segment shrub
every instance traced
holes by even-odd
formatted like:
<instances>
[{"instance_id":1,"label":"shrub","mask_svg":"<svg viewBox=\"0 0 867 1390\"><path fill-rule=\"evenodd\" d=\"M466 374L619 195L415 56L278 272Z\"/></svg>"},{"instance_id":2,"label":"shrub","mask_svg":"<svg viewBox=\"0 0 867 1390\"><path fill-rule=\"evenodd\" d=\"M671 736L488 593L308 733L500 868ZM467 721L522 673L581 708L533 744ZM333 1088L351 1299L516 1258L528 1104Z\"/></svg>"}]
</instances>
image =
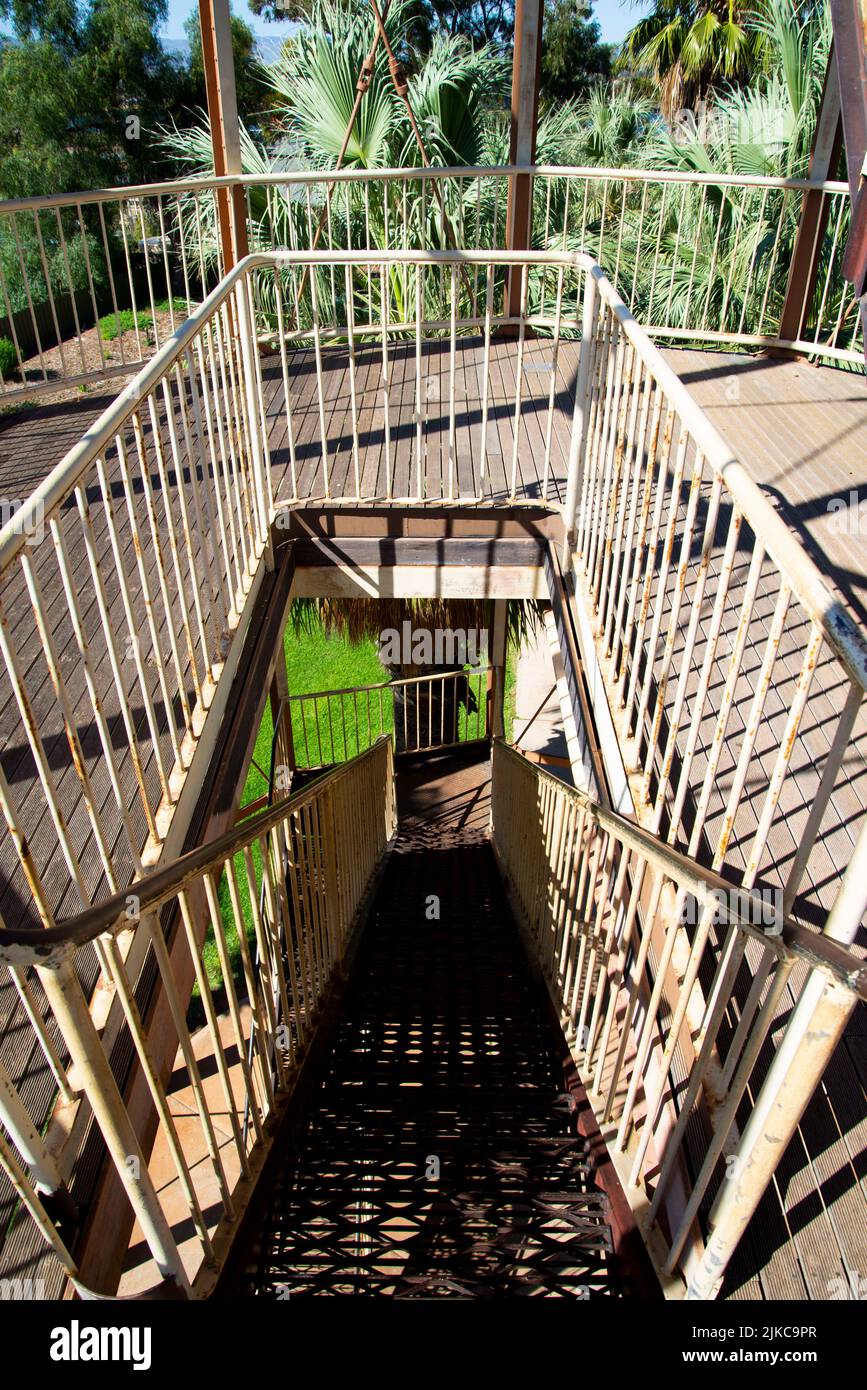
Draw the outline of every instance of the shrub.
<instances>
[{"instance_id":1,"label":"shrub","mask_svg":"<svg viewBox=\"0 0 867 1390\"><path fill-rule=\"evenodd\" d=\"M98 325L100 336L104 341L114 341L120 334L133 330L137 327L140 332L145 331L151 325L153 317L151 310L149 308L136 311L125 309L109 313L100 318ZM176 317L187 318L187 303L185 299L173 297L172 306ZM155 307L158 312L168 311L168 299L156 301Z\"/></svg>"},{"instance_id":2,"label":"shrub","mask_svg":"<svg viewBox=\"0 0 867 1390\"><path fill-rule=\"evenodd\" d=\"M98 324L100 336L104 341L113 341L122 333L129 331L136 327L136 322L140 330L144 329L151 321L150 311L140 311L137 315L130 309L126 309L116 312L112 312L101 317Z\"/></svg>"},{"instance_id":3,"label":"shrub","mask_svg":"<svg viewBox=\"0 0 867 1390\"><path fill-rule=\"evenodd\" d=\"M6 295L12 312L28 309L28 302L25 275L35 303L46 300L45 279L46 264L53 294L57 299L72 291L88 290L91 276L97 294L107 285L107 269L101 240L89 231L84 239L76 220L69 214L64 217L65 245L61 245L56 223L47 212L40 215L41 246L34 227L20 218L14 226L10 226L6 218L0 226L0 265L7 286L2 308L7 309Z\"/></svg>"},{"instance_id":4,"label":"shrub","mask_svg":"<svg viewBox=\"0 0 867 1390\"><path fill-rule=\"evenodd\" d=\"M7 382L17 371L18 359L14 345L8 338L0 338L0 373Z\"/></svg>"}]
</instances>

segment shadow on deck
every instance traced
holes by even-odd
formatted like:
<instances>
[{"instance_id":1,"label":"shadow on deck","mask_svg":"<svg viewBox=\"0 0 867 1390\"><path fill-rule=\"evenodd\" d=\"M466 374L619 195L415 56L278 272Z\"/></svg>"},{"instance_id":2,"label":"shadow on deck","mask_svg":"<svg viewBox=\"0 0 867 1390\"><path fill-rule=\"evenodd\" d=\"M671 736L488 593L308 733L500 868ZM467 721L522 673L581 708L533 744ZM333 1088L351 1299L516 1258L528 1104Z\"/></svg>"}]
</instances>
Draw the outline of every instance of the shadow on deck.
<instances>
[{"instance_id":1,"label":"shadow on deck","mask_svg":"<svg viewBox=\"0 0 867 1390\"><path fill-rule=\"evenodd\" d=\"M487 840L490 764L486 749L403 762L398 772L399 836L366 924L342 1010L304 1113L285 1137L276 1175L252 1222L244 1271L222 1294L288 1298L322 1295L392 1296L400 1299L530 1297L660 1297L633 1228L623 1231L596 1173L596 1149L577 1129L569 1092L568 1046L552 1019L544 987L532 974Z\"/></svg>"}]
</instances>

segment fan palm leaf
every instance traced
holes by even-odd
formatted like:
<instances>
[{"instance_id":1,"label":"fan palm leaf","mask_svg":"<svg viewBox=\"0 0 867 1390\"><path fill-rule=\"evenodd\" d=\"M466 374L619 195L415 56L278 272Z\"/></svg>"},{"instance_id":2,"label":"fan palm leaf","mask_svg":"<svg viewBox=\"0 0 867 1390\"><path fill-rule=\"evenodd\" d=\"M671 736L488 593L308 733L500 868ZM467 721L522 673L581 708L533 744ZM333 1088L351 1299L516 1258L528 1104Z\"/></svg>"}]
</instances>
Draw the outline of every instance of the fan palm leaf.
<instances>
[{"instance_id":1,"label":"fan palm leaf","mask_svg":"<svg viewBox=\"0 0 867 1390\"><path fill-rule=\"evenodd\" d=\"M474 50L465 38L440 33L436 35L430 52L421 68L410 78L408 96L432 164L477 165L482 151L482 115L485 108L502 102L507 94L510 74L508 62L502 54L489 47ZM402 162L407 165L420 163L420 153L411 132L402 147Z\"/></svg>"},{"instance_id":2,"label":"fan palm leaf","mask_svg":"<svg viewBox=\"0 0 867 1390\"><path fill-rule=\"evenodd\" d=\"M316 0L308 22L284 46L276 63L269 70L269 82L283 111L284 131L306 162L319 169L336 165L355 106L358 75L373 42L375 21L370 11L322 0ZM383 45L379 46L374 66L374 76L355 117L343 157L346 167L370 168L387 166L400 113L389 79ZM398 3L389 13L385 26L395 42L402 9Z\"/></svg>"}]
</instances>

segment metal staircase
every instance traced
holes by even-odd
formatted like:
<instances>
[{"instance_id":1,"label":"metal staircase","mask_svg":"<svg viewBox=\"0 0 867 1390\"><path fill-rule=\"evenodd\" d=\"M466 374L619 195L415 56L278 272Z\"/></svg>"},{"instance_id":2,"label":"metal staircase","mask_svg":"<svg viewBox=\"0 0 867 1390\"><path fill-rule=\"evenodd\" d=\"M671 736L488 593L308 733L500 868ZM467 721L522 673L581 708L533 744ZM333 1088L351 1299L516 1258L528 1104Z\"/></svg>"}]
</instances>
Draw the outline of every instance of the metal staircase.
<instances>
[{"instance_id":1,"label":"metal staircase","mask_svg":"<svg viewBox=\"0 0 867 1390\"><path fill-rule=\"evenodd\" d=\"M589 1141L576 1131L574 1094L566 1091L569 1051L519 937L490 845L477 830L444 830L435 836L416 820L403 825L374 902L334 1037L305 1110L289 1138L268 1198L253 1226L245 1266L227 1293L294 1299L312 1295L378 1295L404 1299L562 1296L582 1299L629 1296L635 1284L617 1251L606 1193L598 1184Z\"/></svg>"}]
</instances>

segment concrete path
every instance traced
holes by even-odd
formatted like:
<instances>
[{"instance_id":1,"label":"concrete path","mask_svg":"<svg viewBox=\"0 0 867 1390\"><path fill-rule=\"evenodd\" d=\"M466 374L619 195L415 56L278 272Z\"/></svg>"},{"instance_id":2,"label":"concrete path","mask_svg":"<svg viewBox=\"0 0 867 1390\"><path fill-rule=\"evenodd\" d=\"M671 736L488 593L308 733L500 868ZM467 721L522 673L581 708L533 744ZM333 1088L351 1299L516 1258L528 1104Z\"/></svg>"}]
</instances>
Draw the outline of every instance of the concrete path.
<instances>
[{"instance_id":1,"label":"concrete path","mask_svg":"<svg viewBox=\"0 0 867 1390\"><path fill-rule=\"evenodd\" d=\"M571 785L570 768L547 762L548 758L568 759L567 743L551 650L546 629L543 625L527 639L518 657L516 687L516 704L512 738L523 753L545 755L545 769Z\"/></svg>"}]
</instances>

